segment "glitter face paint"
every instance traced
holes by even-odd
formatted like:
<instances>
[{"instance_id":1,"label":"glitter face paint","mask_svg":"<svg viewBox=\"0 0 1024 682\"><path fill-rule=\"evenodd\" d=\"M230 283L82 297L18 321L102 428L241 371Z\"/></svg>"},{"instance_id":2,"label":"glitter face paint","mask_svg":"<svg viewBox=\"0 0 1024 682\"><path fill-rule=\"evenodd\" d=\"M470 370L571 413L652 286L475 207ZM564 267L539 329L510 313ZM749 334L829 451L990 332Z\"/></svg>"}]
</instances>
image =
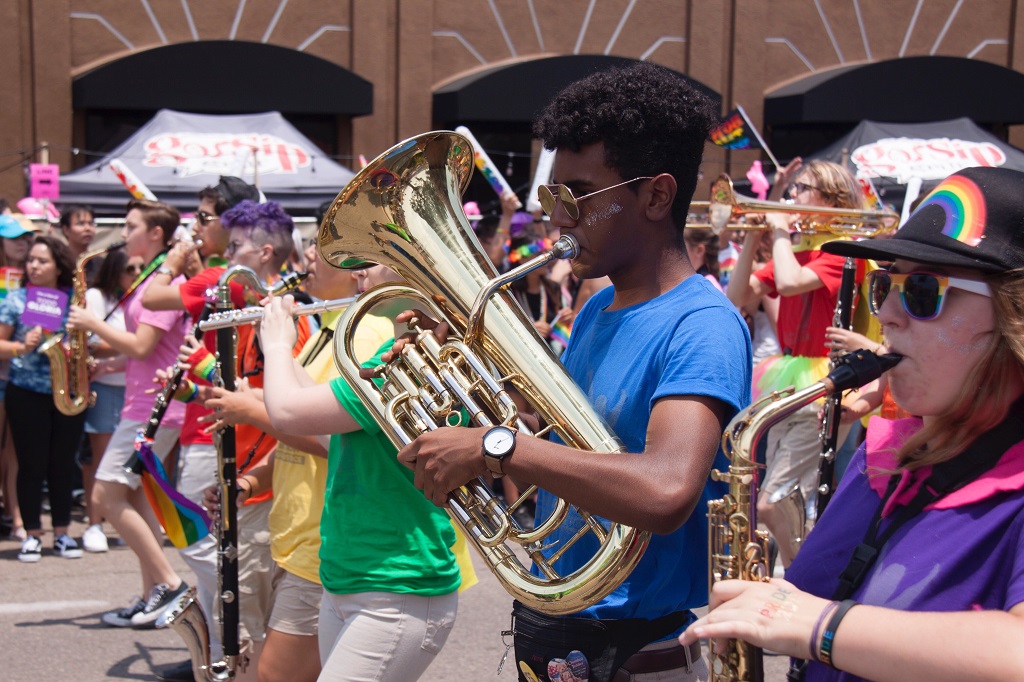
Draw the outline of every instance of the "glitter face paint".
<instances>
[{"instance_id":1,"label":"glitter face paint","mask_svg":"<svg viewBox=\"0 0 1024 682\"><path fill-rule=\"evenodd\" d=\"M604 221L622 212L623 208L620 204L613 202L603 209L596 210L587 214L583 222L586 227L592 227L599 223Z\"/></svg>"}]
</instances>

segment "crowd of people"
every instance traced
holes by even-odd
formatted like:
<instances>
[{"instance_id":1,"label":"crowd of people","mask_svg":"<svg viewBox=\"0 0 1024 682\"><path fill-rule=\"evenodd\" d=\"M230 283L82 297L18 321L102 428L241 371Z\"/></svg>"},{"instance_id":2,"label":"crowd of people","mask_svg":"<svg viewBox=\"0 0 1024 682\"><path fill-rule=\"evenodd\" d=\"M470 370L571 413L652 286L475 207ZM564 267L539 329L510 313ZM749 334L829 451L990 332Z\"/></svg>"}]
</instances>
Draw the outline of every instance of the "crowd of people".
<instances>
[{"instance_id":1,"label":"crowd of people","mask_svg":"<svg viewBox=\"0 0 1024 682\"><path fill-rule=\"evenodd\" d=\"M511 503L531 483L541 490L515 514L524 528L551 515L560 497L572 505L566 521L545 543L562 575L584 567L593 555L594 538L573 542L586 521L575 510L653 533L643 556L620 585L576 615L555 617L517 602L513 606L514 653L519 680L707 680L710 673L700 642L721 653L736 639L792 657L791 680L958 679L1012 679L1024 673L1024 432L1024 174L1002 169L964 169L937 185L896 233L860 240L808 227L804 216L781 210L764 213L762 228L733 233L686 226L708 132L719 118L712 99L657 65L644 64L589 76L560 92L535 121L534 134L555 154L552 183L542 185L536 214L517 212L518 198L507 193L495 215L464 207L493 272L506 272L572 234L579 254L534 272L510 286L525 315L625 448L600 455L512 429L499 450L490 445L494 427L440 428L397 449L332 361L339 310L295 318L295 300L344 299L401 277L380 264L340 270L321 261L315 243L302 245L290 215L241 179L227 178L200 192L191 237L181 239L179 211L162 202L130 201L119 247L88 272L86 304L69 306L51 330L25 315L32 288L71 291L76 263L96 236L92 210L69 205L49 234L17 216L0 216L0 371L4 371L0 457L5 531L23 542L17 560L33 564L43 557L42 496L49 497L53 555L73 559L108 549L104 523L113 528L139 561L140 592L101 620L110 627L150 627L192 592L211 628L210 658L222 657L215 534L180 549L195 586L171 568L158 519L129 464L162 382L184 373L152 443L185 498L221 514L216 432L233 428L235 445L242 680L418 680L444 645L457 617L466 548L443 509L450 491L483 476ZM771 533L780 578L709 582L705 509L726 487L708 474L729 467L720 436L732 418L763 395L821 380L839 354L859 349L902 356L887 376L845 397L841 436L851 459L823 516L813 514L819 474L821 403L807 404L771 428L762 453L754 514ZM833 163L795 159L778 172L770 197L813 207L866 209L861 187L846 168ZM215 334L198 335L196 323L211 311L208 293L234 265L253 274L229 282L234 306L264 305L261 324L238 329L233 392L216 384ZM55 409L49 359L36 351L50 334L88 333L94 405L74 416ZM364 318L351 345L367 373L399 356L416 302L396 299ZM834 313L848 259L856 259L857 326L837 328ZM80 543L68 533L79 468L89 522ZM298 267L308 274L301 291L265 296ZM192 660L159 672L160 679L193 679ZM796 494L810 519L798 523L780 507ZM848 427L879 410L865 429Z\"/></svg>"}]
</instances>

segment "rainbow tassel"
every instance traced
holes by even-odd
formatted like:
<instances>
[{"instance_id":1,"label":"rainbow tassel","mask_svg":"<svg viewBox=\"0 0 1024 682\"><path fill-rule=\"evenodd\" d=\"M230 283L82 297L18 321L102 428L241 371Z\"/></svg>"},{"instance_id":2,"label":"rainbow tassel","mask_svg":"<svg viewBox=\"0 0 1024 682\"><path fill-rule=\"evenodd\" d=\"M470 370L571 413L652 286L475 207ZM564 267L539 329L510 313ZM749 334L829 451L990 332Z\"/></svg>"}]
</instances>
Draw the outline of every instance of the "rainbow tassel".
<instances>
[{"instance_id":1,"label":"rainbow tassel","mask_svg":"<svg viewBox=\"0 0 1024 682\"><path fill-rule=\"evenodd\" d=\"M135 450L145 468L140 474L144 492L168 538L176 548L183 549L206 537L209 533L211 521L205 510L183 496L171 486L162 463L151 449L151 443L141 433L136 437Z\"/></svg>"}]
</instances>

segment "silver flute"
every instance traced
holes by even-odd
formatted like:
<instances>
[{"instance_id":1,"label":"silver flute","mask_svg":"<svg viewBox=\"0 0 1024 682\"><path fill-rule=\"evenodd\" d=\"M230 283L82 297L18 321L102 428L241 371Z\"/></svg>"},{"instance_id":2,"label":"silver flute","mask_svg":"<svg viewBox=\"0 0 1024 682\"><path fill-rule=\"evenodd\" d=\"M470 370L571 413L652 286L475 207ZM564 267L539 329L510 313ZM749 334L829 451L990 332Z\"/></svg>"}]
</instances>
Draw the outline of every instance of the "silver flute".
<instances>
[{"instance_id":1,"label":"silver flute","mask_svg":"<svg viewBox=\"0 0 1024 682\"><path fill-rule=\"evenodd\" d=\"M264 306L253 306L241 309L212 314L198 325L200 330L207 331L258 323L264 318ZM344 298L319 301L314 303L297 306L292 312L293 318L312 314L317 314L345 308L355 301L357 297Z\"/></svg>"}]
</instances>

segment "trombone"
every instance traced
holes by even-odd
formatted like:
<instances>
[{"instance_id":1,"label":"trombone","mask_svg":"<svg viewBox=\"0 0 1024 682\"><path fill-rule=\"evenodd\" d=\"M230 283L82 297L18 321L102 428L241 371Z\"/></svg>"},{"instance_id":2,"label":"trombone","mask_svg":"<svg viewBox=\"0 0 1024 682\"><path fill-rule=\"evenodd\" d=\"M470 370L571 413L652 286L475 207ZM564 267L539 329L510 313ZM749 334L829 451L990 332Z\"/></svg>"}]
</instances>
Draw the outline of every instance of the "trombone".
<instances>
[{"instance_id":1,"label":"trombone","mask_svg":"<svg viewBox=\"0 0 1024 682\"><path fill-rule=\"evenodd\" d=\"M684 227L688 229L711 229L717 236L724 231L762 230L766 227L763 223L751 222L730 222L721 228L717 228L707 220L707 215L710 202L699 200L691 201L688 211L687 220Z\"/></svg>"},{"instance_id":2,"label":"trombone","mask_svg":"<svg viewBox=\"0 0 1024 682\"><path fill-rule=\"evenodd\" d=\"M708 206L708 221L717 234L733 226L728 224L739 216L752 213L777 212L792 213L809 216L808 219L798 221L795 225L796 231L808 233L829 233L841 236L869 238L894 231L898 225L899 215L889 209L873 210L803 205L758 200L747 197L736 197L732 181L728 175L723 174L712 185L711 196ZM746 224L742 229L752 229Z\"/></svg>"}]
</instances>

